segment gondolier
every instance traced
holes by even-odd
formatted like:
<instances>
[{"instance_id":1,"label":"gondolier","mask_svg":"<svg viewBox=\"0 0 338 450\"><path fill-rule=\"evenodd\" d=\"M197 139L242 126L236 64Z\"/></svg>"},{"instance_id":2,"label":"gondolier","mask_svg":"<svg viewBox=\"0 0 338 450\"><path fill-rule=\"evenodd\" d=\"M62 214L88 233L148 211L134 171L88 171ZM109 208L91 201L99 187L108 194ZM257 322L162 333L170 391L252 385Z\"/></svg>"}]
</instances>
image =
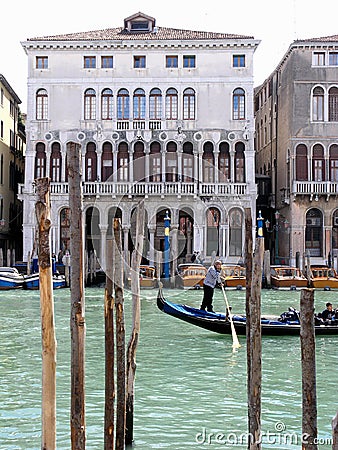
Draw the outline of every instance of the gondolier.
<instances>
[{"instance_id":1,"label":"gondolier","mask_svg":"<svg viewBox=\"0 0 338 450\"><path fill-rule=\"evenodd\" d=\"M202 303L200 309L203 310L207 309L208 312L213 312L213 308L212 305L214 290L217 284L221 283L221 279L220 275L222 262L221 260L216 260L213 265L209 267L203 283L203 293L204 291Z\"/></svg>"}]
</instances>

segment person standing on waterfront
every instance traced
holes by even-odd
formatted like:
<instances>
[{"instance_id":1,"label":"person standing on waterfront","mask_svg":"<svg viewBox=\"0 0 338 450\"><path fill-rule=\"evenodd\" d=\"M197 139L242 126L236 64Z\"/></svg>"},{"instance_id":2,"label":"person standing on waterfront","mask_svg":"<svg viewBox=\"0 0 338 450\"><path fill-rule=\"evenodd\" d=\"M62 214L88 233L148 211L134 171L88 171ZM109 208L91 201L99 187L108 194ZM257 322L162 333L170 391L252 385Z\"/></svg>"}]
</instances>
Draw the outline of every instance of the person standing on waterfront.
<instances>
[{"instance_id":1,"label":"person standing on waterfront","mask_svg":"<svg viewBox=\"0 0 338 450\"><path fill-rule=\"evenodd\" d=\"M203 284L203 298L202 303L200 307L201 310L206 310L206 308L208 312L214 312L212 304L214 291L216 285L221 283L220 273L222 264L221 260L216 260L213 265L210 266L205 277Z\"/></svg>"}]
</instances>

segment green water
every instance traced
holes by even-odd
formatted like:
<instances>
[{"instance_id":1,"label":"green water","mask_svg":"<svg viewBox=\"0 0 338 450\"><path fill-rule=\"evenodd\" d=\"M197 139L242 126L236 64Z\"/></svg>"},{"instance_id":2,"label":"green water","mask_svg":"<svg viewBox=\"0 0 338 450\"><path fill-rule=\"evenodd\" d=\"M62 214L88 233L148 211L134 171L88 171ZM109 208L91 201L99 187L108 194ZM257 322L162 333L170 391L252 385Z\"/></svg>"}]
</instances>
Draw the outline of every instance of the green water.
<instances>
[{"instance_id":1,"label":"green water","mask_svg":"<svg viewBox=\"0 0 338 450\"><path fill-rule=\"evenodd\" d=\"M135 395L135 448L142 450L153 448L180 450L204 448L221 449L247 449L243 436L247 431L246 358L245 337L239 337L242 347L233 354L231 336L223 336L203 330L166 315L156 308L156 291L142 291L141 334L138 350ZM41 348L39 298L39 292L12 291L0 293L0 450L38 450L41 446ZM263 336L262 413L263 448L288 449L301 449L301 374L299 337L267 337ZM103 288L88 288L86 292L86 415L87 449L103 449L104 374L104 339ZM70 449L69 413L70 409L70 293L66 289L55 291L55 319L58 349L57 355L57 449ZM331 438L331 419L336 414L337 352L338 336L316 337L318 421L319 450L330 449L331 445L322 443ZM262 312L266 314L278 314L291 306L299 306L300 293L292 291L262 291ZM201 291L166 290L166 297L175 302L199 306L202 295ZM235 313L245 312L245 291L227 291L228 299ZM323 309L326 301L331 301L336 306L336 292L317 291L315 297L318 312ZM219 290L215 297L214 306L217 311L224 310L223 294ZM130 297L126 292L127 341L130 333Z\"/></svg>"}]
</instances>

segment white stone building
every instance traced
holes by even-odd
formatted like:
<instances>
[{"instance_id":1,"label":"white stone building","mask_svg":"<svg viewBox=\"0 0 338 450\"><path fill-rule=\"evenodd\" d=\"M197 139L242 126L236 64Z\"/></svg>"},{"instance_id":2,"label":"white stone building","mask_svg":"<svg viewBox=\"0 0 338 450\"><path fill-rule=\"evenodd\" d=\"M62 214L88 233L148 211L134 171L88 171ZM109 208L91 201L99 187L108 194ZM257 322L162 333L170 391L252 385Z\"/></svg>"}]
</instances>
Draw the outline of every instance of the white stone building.
<instances>
[{"instance_id":1,"label":"white stone building","mask_svg":"<svg viewBox=\"0 0 338 450\"><path fill-rule=\"evenodd\" d=\"M222 33L180 30L156 26L155 19L139 12L125 19L122 27L103 30L27 39L22 45L28 57L28 97L25 184L21 186L20 197L24 203L24 258L32 251L36 226L33 212L35 203L34 178L49 176L51 180L52 225L52 249L56 254L69 246L69 221L66 158L68 143L79 143L82 157L86 251L95 250L101 265L105 267L105 240L111 233L112 219L119 216L122 222L125 258L129 259L133 244L133 213L141 198L145 198L146 218L145 260L155 264L161 259L164 245L164 217L168 211L170 219L170 247L174 271L177 263L189 260L193 251L199 251L207 263L217 256L228 262L236 262L244 257L244 208L251 208L254 222L256 193L255 174L253 91L253 57L259 42L252 37Z\"/></svg>"}]
</instances>

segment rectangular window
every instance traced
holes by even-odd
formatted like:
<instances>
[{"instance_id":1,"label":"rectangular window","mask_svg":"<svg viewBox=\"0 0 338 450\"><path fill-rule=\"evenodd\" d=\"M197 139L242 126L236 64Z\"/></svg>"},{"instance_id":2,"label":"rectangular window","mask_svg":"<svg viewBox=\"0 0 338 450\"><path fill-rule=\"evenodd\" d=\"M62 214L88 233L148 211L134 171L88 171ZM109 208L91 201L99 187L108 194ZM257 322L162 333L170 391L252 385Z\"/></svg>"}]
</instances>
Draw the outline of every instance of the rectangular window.
<instances>
[{"instance_id":1,"label":"rectangular window","mask_svg":"<svg viewBox=\"0 0 338 450\"><path fill-rule=\"evenodd\" d=\"M101 56L101 68L113 68L113 56Z\"/></svg>"},{"instance_id":2,"label":"rectangular window","mask_svg":"<svg viewBox=\"0 0 338 450\"><path fill-rule=\"evenodd\" d=\"M46 56L37 56L36 59L36 68L39 69L47 69L48 67L48 57Z\"/></svg>"},{"instance_id":3,"label":"rectangular window","mask_svg":"<svg viewBox=\"0 0 338 450\"><path fill-rule=\"evenodd\" d=\"M233 55L233 67L245 67L245 55Z\"/></svg>"},{"instance_id":4,"label":"rectangular window","mask_svg":"<svg viewBox=\"0 0 338 450\"><path fill-rule=\"evenodd\" d=\"M166 68L177 68L178 66L178 56L176 55L172 56L166 56Z\"/></svg>"},{"instance_id":5,"label":"rectangular window","mask_svg":"<svg viewBox=\"0 0 338 450\"><path fill-rule=\"evenodd\" d=\"M332 66L338 66L338 52L330 52L329 55L329 65Z\"/></svg>"},{"instance_id":6,"label":"rectangular window","mask_svg":"<svg viewBox=\"0 0 338 450\"><path fill-rule=\"evenodd\" d=\"M96 68L96 57L94 56L84 56L84 68L87 69Z\"/></svg>"},{"instance_id":7,"label":"rectangular window","mask_svg":"<svg viewBox=\"0 0 338 450\"><path fill-rule=\"evenodd\" d=\"M146 66L146 57L144 56L134 56L134 68L145 68Z\"/></svg>"},{"instance_id":8,"label":"rectangular window","mask_svg":"<svg viewBox=\"0 0 338 450\"><path fill-rule=\"evenodd\" d=\"M325 64L325 52L314 52L313 55L313 60L312 64L315 66L324 66Z\"/></svg>"},{"instance_id":9,"label":"rectangular window","mask_svg":"<svg viewBox=\"0 0 338 450\"><path fill-rule=\"evenodd\" d=\"M183 58L183 67L186 68L195 68L196 66L196 57L193 55L184 55Z\"/></svg>"}]
</instances>

